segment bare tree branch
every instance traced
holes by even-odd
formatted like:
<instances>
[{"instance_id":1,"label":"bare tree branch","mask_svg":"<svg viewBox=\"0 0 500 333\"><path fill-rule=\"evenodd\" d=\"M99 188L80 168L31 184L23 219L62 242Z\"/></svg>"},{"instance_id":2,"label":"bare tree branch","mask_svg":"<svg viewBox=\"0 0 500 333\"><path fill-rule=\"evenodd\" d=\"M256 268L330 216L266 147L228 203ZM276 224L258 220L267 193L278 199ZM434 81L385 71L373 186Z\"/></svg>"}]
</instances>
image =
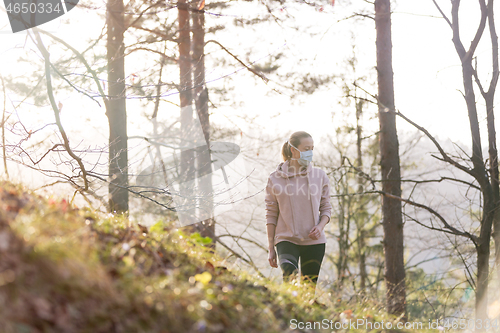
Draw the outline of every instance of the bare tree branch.
<instances>
[{"instance_id":1,"label":"bare tree branch","mask_svg":"<svg viewBox=\"0 0 500 333\"><path fill-rule=\"evenodd\" d=\"M46 76L47 92L56 120L57 125L61 134L63 138L65 148L69 155L79 164L80 170L83 174L82 173L82 178L84 182L83 190L88 190L89 186L86 169L80 157L75 154L72 150L69 144L69 140L63 127L61 122L59 113L60 111L56 104L52 88L50 69L50 61L49 59L50 55L43 44L43 43L37 30L33 30L37 41L34 40L30 33L30 36L42 54L45 60L45 68Z\"/></svg>"},{"instance_id":2,"label":"bare tree branch","mask_svg":"<svg viewBox=\"0 0 500 333\"><path fill-rule=\"evenodd\" d=\"M378 190L372 190L359 193L353 193L338 195L331 195L330 197L355 196L359 195L374 194L380 194L400 201L422 209L426 210L435 216L441 221L444 226L444 228L449 230L448 232L443 229L433 229L450 233L449 231L453 234L465 237L471 240L476 246L479 239L477 236L473 235L468 232L459 230L449 224L444 217L432 208L422 204L406 199ZM425 226L431 230L432 227Z\"/></svg>"},{"instance_id":3,"label":"bare tree branch","mask_svg":"<svg viewBox=\"0 0 500 333\"><path fill-rule=\"evenodd\" d=\"M211 42L216 44L219 46L236 60L243 66L248 70L254 74L259 77L266 83L270 80L264 75L265 74L260 73L253 69L248 66L236 56L232 53L220 43L217 41L213 40L209 40L204 44L206 45Z\"/></svg>"},{"instance_id":4,"label":"bare tree branch","mask_svg":"<svg viewBox=\"0 0 500 333\"><path fill-rule=\"evenodd\" d=\"M58 42L62 44L72 51L84 65L91 75L95 82L100 95L103 99L104 103L106 107L106 114L107 112L107 108L108 100L107 96L104 92L99 79L96 73L90 66L83 55L83 54L67 43L63 40L53 35L52 34L37 27L33 27L32 30L36 33L40 32L50 37Z\"/></svg>"},{"instance_id":5,"label":"bare tree branch","mask_svg":"<svg viewBox=\"0 0 500 333\"><path fill-rule=\"evenodd\" d=\"M400 112L388 111L394 113L404 119L418 129L424 133L434 144L439 151L443 158L443 160L472 176L474 177L474 175L471 169L460 164L451 158L449 156L444 150L434 137L424 128L420 126L405 116Z\"/></svg>"},{"instance_id":6,"label":"bare tree branch","mask_svg":"<svg viewBox=\"0 0 500 333\"><path fill-rule=\"evenodd\" d=\"M448 24L450 27L450 28L454 29L453 28L451 21L449 19L441 9L439 5L437 4L436 0L432 0L435 5L442 16Z\"/></svg>"}]
</instances>

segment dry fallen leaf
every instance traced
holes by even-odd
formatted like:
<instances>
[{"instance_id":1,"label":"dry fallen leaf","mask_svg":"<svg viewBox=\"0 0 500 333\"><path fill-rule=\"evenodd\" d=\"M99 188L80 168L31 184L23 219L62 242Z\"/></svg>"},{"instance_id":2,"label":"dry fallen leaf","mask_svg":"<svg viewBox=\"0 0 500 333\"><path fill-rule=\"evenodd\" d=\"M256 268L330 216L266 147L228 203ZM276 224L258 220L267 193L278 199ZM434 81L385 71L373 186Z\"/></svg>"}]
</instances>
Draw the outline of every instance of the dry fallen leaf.
<instances>
[{"instance_id":1,"label":"dry fallen leaf","mask_svg":"<svg viewBox=\"0 0 500 333\"><path fill-rule=\"evenodd\" d=\"M205 264L205 268L211 270L213 272L215 269L214 265L210 262L208 260Z\"/></svg>"}]
</instances>

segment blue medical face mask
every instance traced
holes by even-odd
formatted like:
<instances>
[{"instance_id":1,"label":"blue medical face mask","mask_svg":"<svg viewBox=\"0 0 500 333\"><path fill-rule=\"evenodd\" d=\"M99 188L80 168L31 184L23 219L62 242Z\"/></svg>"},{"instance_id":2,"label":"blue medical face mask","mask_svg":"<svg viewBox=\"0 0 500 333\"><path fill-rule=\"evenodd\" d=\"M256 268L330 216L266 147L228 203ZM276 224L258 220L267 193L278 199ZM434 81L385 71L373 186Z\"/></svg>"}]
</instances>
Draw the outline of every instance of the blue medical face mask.
<instances>
[{"instance_id":1,"label":"blue medical face mask","mask_svg":"<svg viewBox=\"0 0 500 333\"><path fill-rule=\"evenodd\" d=\"M306 151L303 152L299 150L289 142L288 143L289 145L294 148L298 151L300 152L300 158L298 159L290 158L293 160L297 160L300 165L306 167L307 167L312 160L313 156L313 152L312 150Z\"/></svg>"}]
</instances>

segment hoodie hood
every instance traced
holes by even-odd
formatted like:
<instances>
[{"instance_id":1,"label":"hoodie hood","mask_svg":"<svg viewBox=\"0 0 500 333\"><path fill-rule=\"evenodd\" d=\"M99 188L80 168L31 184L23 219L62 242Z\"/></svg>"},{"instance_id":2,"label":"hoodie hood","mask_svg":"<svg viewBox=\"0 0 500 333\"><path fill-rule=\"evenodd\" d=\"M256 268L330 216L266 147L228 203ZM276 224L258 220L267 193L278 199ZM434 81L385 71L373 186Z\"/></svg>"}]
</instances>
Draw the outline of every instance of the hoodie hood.
<instances>
[{"instance_id":1,"label":"hoodie hood","mask_svg":"<svg viewBox=\"0 0 500 333\"><path fill-rule=\"evenodd\" d=\"M280 163L277 167L276 170L277 175L282 178L292 178L299 175L306 175L310 172L312 168L312 164L310 163L307 167L307 168L302 170L298 173L292 173L288 172L288 169L289 161L288 161Z\"/></svg>"}]
</instances>

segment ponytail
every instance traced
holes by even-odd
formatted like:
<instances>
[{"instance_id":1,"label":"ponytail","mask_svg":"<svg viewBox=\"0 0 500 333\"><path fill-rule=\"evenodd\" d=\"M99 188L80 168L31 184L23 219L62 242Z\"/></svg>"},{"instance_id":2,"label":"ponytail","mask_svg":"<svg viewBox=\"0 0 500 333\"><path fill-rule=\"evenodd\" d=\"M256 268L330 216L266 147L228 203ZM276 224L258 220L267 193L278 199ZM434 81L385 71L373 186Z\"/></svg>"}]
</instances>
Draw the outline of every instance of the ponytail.
<instances>
[{"instance_id":1,"label":"ponytail","mask_svg":"<svg viewBox=\"0 0 500 333\"><path fill-rule=\"evenodd\" d=\"M291 148L291 147L287 140L283 145L281 151L283 160L286 161L290 159L292 157Z\"/></svg>"}]
</instances>

